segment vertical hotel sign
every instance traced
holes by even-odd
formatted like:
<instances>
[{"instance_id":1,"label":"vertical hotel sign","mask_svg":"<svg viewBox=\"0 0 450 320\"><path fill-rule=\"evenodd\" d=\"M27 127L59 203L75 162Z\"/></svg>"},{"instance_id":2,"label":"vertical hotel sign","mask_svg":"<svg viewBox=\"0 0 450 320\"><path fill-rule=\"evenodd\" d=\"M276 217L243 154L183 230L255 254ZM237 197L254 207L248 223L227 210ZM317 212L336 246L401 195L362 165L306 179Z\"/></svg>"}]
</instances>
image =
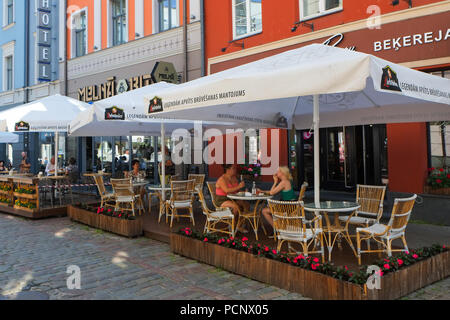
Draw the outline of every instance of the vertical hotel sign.
<instances>
[{"instance_id":1,"label":"vertical hotel sign","mask_svg":"<svg viewBox=\"0 0 450 320\"><path fill-rule=\"evenodd\" d=\"M51 12L51 0L38 0L38 24L37 28L38 34L38 57L37 61L38 67L38 81L51 81L51 23L52 19Z\"/></svg>"}]
</instances>

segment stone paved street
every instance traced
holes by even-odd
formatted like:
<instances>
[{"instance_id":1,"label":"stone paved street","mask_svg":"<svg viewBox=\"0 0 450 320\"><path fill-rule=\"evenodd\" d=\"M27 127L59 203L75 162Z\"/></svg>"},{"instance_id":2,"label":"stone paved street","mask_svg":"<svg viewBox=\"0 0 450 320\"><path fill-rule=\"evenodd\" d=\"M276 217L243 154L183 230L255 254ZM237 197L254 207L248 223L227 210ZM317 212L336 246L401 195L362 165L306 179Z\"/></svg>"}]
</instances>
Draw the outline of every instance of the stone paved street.
<instances>
[{"instance_id":1,"label":"stone paved street","mask_svg":"<svg viewBox=\"0 0 450 320\"><path fill-rule=\"evenodd\" d=\"M32 221L0 214L0 294L9 298L14 298L18 292L42 292L48 295L50 299L243 299L306 299L299 295L217 269L170 253L169 245L144 238L131 240L98 231L79 224L73 223L67 218ZM450 280L446 279L411 295L404 299L450 299ZM81 290L69 290L66 285L67 269L71 264L81 267Z\"/></svg>"}]
</instances>

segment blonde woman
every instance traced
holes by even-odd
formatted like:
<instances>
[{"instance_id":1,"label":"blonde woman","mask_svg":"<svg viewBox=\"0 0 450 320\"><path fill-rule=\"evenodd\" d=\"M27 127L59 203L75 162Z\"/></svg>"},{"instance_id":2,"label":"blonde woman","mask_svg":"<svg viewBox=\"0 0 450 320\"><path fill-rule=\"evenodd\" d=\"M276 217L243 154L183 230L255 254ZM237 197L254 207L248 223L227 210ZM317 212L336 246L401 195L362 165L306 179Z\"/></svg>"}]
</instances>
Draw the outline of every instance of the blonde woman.
<instances>
[{"instance_id":1,"label":"blonde woman","mask_svg":"<svg viewBox=\"0 0 450 320\"><path fill-rule=\"evenodd\" d=\"M272 196L278 195L281 201L292 201L297 200L293 189L292 182L292 176L290 172L288 167L280 167L277 171L273 178L274 182L271 189L270 188L269 194ZM269 208L264 208L262 213L266 221L273 227L273 219Z\"/></svg>"}]
</instances>

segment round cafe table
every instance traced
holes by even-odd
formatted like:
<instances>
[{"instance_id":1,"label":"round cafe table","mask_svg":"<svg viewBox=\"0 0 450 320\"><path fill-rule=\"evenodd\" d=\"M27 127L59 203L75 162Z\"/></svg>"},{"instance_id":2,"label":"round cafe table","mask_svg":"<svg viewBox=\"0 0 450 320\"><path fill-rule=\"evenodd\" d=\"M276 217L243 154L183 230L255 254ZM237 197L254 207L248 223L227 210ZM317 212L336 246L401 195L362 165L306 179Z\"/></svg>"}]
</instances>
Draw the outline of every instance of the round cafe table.
<instances>
[{"instance_id":1,"label":"round cafe table","mask_svg":"<svg viewBox=\"0 0 450 320\"><path fill-rule=\"evenodd\" d=\"M346 201L322 201L318 207L313 203L308 203L304 205L305 211L313 212L316 216L322 214L325 219L326 225L323 229L323 231L328 234L324 237L326 242L329 255L328 259L330 262L333 248L336 241L338 241L339 248L341 249L341 239L344 238L350 246L355 256L357 256L357 254L348 232L348 227L350 219L360 207L359 203ZM347 219L344 226L340 224L339 215L346 215ZM329 218L329 213L334 214L334 224L332 224Z\"/></svg>"},{"instance_id":2,"label":"round cafe table","mask_svg":"<svg viewBox=\"0 0 450 320\"><path fill-rule=\"evenodd\" d=\"M151 209L150 200L152 195L154 195L158 198L160 206L159 210L159 214L158 223L160 222L162 216L166 214L166 223L168 223L168 219L167 212L165 204L163 200L162 193L166 191L166 193L171 191L171 187L166 185L164 188L160 184L158 185L146 185L148 186L146 188L150 191L149 196L149 211Z\"/></svg>"},{"instance_id":3,"label":"round cafe table","mask_svg":"<svg viewBox=\"0 0 450 320\"><path fill-rule=\"evenodd\" d=\"M269 199L273 198L273 196L267 195L263 193L253 195L249 193L243 192L238 192L240 193L226 195L226 196L234 202L239 200L246 201L255 202L254 206L253 211L247 212L242 212L238 205L239 211L239 215L238 222L236 226L236 231L238 228L246 219L249 222L255 234L256 241L258 238L258 230L260 219L259 210L262 206L263 203ZM264 233L267 234L266 230L265 230L263 225L262 225Z\"/></svg>"}]
</instances>

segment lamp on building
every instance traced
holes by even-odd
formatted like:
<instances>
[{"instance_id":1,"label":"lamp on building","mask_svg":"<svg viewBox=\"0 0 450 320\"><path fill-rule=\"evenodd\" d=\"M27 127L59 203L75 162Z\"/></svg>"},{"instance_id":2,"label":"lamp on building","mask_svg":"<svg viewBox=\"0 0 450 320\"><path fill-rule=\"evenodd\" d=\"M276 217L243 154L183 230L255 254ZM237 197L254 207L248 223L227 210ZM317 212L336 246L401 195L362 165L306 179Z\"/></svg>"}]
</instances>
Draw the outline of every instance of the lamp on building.
<instances>
[{"instance_id":1,"label":"lamp on building","mask_svg":"<svg viewBox=\"0 0 450 320\"><path fill-rule=\"evenodd\" d=\"M299 22L295 22L294 26L291 28L291 32L295 32L300 25L308 27L312 30L310 31L314 31L314 24L312 23L310 23L298 21Z\"/></svg>"},{"instance_id":2,"label":"lamp on building","mask_svg":"<svg viewBox=\"0 0 450 320\"><path fill-rule=\"evenodd\" d=\"M243 40L242 43L232 42L234 41L229 41L228 45L220 50L223 52L224 52L231 46L229 45L233 46L240 47L243 49L245 49L245 48Z\"/></svg>"},{"instance_id":3,"label":"lamp on building","mask_svg":"<svg viewBox=\"0 0 450 320\"><path fill-rule=\"evenodd\" d=\"M399 4L400 2L400 0L394 0L391 2L392 6L395 6ZM402 0L408 2L409 8L412 8L413 4L412 5L412 0Z\"/></svg>"}]
</instances>

